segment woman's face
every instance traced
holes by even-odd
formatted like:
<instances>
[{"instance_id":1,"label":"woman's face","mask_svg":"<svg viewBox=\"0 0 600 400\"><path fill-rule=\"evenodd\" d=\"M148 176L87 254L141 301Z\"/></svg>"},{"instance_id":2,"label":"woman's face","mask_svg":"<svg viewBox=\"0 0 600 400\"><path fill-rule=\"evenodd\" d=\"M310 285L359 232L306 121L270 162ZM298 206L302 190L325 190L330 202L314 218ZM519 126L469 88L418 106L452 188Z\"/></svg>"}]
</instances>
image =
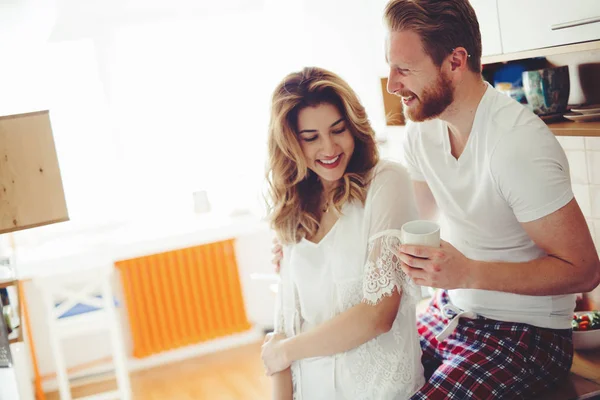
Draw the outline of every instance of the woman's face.
<instances>
[{"instance_id":1,"label":"woman's face","mask_svg":"<svg viewBox=\"0 0 600 400\"><path fill-rule=\"evenodd\" d=\"M308 168L318 175L325 187L338 180L342 177L352 156L355 146L354 138L347 126L346 122L336 107L328 103L324 103L314 107L307 107L301 110L298 115L298 137Z\"/></svg>"}]
</instances>

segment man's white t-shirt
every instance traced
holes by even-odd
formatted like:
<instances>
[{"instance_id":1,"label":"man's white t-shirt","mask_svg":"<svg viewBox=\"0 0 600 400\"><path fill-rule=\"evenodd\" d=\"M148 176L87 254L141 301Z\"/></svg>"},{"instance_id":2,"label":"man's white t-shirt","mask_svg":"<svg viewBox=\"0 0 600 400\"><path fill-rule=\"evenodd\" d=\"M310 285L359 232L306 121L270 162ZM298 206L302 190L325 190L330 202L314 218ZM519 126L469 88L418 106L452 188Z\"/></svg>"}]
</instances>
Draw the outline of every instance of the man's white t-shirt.
<instances>
[{"instance_id":1,"label":"man's white t-shirt","mask_svg":"<svg viewBox=\"0 0 600 400\"><path fill-rule=\"evenodd\" d=\"M468 258L483 261L525 262L545 256L545 252L530 239L521 224L539 219L560 209L573 199L568 163L562 148L547 126L527 108L497 91L489 85L477 109L471 133L463 152L457 160L451 153L447 123L438 119L408 125L404 147L406 163L412 180L427 183L445 220L442 236ZM575 302L575 295L533 296L473 289L449 290L450 301L456 306L491 319L525 323L541 327L560 329L570 329Z\"/></svg>"}]
</instances>

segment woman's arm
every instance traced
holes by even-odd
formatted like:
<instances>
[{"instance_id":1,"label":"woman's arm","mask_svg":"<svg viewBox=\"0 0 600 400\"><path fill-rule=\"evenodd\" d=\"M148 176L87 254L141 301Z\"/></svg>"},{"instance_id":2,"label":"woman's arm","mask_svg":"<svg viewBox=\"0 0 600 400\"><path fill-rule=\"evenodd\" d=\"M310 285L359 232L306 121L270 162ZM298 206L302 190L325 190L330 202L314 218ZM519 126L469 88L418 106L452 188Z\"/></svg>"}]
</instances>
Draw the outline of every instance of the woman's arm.
<instances>
[{"instance_id":1,"label":"woman's arm","mask_svg":"<svg viewBox=\"0 0 600 400\"><path fill-rule=\"evenodd\" d=\"M272 400L292 400L293 396L291 370L288 368L275 374L271 376L272 390Z\"/></svg>"},{"instance_id":2,"label":"woman's arm","mask_svg":"<svg viewBox=\"0 0 600 400\"><path fill-rule=\"evenodd\" d=\"M361 303L336 316L330 320L307 332L302 333L290 338L286 338L281 335L272 335L263 346L262 357L267 369L267 374L272 374L289 367L292 362L307 358L328 356L344 352L359 346L380 335L390 330L396 317L400 303L401 297L395 288L389 296L385 296L375 305Z\"/></svg>"},{"instance_id":3,"label":"woman's arm","mask_svg":"<svg viewBox=\"0 0 600 400\"><path fill-rule=\"evenodd\" d=\"M290 363L305 358L324 356L328 356L347 351L359 346L380 335L390 330L396 317L400 302L400 296L395 289L391 296L383 298L377 305L362 303L355 306L317 327L307 332L284 340L283 347L284 353Z\"/></svg>"}]
</instances>

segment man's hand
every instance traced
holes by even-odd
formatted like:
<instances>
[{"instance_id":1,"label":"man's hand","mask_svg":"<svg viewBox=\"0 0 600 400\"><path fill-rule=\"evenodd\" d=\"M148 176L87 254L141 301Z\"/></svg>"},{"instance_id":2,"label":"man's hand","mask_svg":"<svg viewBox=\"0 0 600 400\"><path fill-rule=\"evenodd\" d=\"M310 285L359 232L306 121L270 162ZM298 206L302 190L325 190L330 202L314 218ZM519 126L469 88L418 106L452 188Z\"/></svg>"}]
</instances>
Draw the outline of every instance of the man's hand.
<instances>
[{"instance_id":1,"label":"man's hand","mask_svg":"<svg viewBox=\"0 0 600 400\"><path fill-rule=\"evenodd\" d=\"M283 257L283 253L281 244L277 238L273 238L272 255L273 253L272 261L273 265L274 263L275 272L279 274L280 268L280 262Z\"/></svg>"},{"instance_id":2,"label":"man's hand","mask_svg":"<svg viewBox=\"0 0 600 400\"><path fill-rule=\"evenodd\" d=\"M416 284L424 286L446 289L469 288L470 270L474 262L467 258L449 243L442 241L439 248L425 246L409 245L400 245L400 252L401 268Z\"/></svg>"},{"instance_id":3,"label":"man's hand","mask_svg":"<svg viewBox=\"0 0 600 400\"><path fill-rule=\"evenodd\" d=\"M270 376L288 368L291 364L287 359L283 346L286 336L283 334L270 333L266 335L262 348L261 356L267 376Z\"/></svg>"}]
</instances>

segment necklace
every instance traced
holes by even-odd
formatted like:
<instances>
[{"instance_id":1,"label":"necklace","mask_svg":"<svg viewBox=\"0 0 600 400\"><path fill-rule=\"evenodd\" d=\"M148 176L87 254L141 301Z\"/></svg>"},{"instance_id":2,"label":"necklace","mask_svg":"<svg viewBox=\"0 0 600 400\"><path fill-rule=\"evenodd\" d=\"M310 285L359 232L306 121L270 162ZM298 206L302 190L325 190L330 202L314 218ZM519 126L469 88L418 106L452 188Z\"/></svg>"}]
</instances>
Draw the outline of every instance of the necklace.
<instances>
[{"instance_id":1,"label":"necklace","mask_svg":"<svg viewBox=\"0 0 600 400\"><path fill-rule=\"evenodd\" d=\"M321 211L324 213L327 213L329 209L329 202L326 202L324 206L321 207Z\"/></svg>"}]
</instances>

